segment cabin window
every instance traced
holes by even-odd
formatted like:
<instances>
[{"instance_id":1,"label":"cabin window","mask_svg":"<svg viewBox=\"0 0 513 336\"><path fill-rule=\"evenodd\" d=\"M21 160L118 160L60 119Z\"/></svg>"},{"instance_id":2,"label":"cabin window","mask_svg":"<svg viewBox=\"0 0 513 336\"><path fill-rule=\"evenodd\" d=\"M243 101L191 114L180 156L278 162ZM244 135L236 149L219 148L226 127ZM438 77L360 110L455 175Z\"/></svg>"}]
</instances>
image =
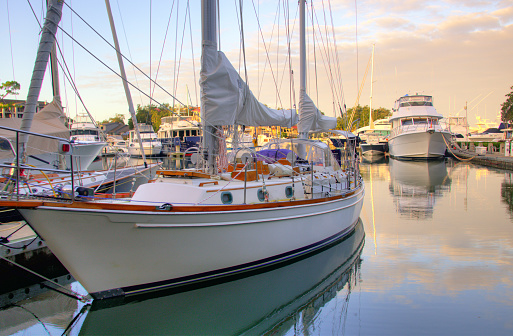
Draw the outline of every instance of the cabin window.
<instances>
[{"instance_id":1,"label":"cabin window","mask_svg":"<svg viewBox=\"0 0 513 336\"><path fill-rule=\"evenodd\" d=\"M428 123L427 119L414 119L414 124L426 124Z\"/></svg>"},{"instance_id":2,"label":"cabin window","mask_svg":"<svg viewBox=\"0 0 513 336\"><path fill-rule=\"evenodd\" d=\"M179 136L182 140L183 138L185 134L186 133L182 130L179 131Z\"/></svg>"},{"instance_id":3,"label":"cabin window","mask_svg":"<svg viewBox=\"0 0 513 336\"><path fill-rule=\"evenodd\" d=\"M265 196L264 193L262 189L258 189L257 194L258 200L262 202L266 201L265 200Z\"/></svg>"},{"instance_id":4,"label":"cabin window","mask_svg":"<svg viewBox=\"0 0 513 336\"><path fill-rule=\"evenodd\" d=\"M233 200L233 196L231 192L226 192L226 191L221 193L221 200L223 204L232 204Z\"/></svg>"},{"instance_id":5,"label":"cabin window","mask_svg":"<svg viewBox=\"0 0 513 336\"><path fill-rule=\"evenodd\" d=\"M404 119L406 120L402 120L402 125L404 126L413 125L413 120L411 119Z\"/></svg>"},{"instance_id":6,"label":"cabin window","mask_svg":"<svg viewBox=\"0 0 513 336\"><path fill-rule=\"evenodd\" d=\"M285 189L285 194L287 198L292 198L294 194L294 190L293 190L292 186L287 186Z\"/></svg>"}]
</instances>

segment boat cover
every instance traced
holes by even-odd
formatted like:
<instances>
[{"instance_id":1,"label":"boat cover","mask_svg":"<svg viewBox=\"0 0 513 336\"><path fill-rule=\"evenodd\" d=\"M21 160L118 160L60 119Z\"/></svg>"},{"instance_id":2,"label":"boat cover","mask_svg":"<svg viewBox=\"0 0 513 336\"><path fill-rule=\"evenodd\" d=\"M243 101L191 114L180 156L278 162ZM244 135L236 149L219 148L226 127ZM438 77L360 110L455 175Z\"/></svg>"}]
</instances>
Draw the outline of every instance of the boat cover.
<instances>
[{"instance_id":1,"label":"boat cover","mask_svg":"<svg viewBox=\"0 0 513 336\"><path fill-rule=\"evenodd\" d=\"M202 66L202 70L200 74L201 99L203 105L202 114L204 119L208 126L234 125L259 126L272 126L291 127L297 123L298 116L295 110L278 110L270 108L259 102L222 51L217 50L215 44L207 41L203 41Z\"/></svg>"},{"instance_id":2,"label":"boat cover","mask_svg":"<svg viewBox=\"0 0 513 336\"><path fill-rule=\"evenodd\" d=\"M303 89L300 93L299 111L300 119L298 125L298 133L318 132L322 132L337 128L337 119L333 117L329 117L322 114L317 108L312 100Z\"/></svg>"}]
</instances>

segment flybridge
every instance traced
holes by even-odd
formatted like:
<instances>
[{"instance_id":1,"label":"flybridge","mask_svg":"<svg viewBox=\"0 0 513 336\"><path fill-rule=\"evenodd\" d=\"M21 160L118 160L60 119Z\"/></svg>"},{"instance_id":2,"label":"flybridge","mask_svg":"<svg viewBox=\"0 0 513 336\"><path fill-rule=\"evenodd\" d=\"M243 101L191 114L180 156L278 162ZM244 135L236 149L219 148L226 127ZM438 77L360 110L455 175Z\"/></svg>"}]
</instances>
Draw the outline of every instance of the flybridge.
<instances>
[{"instance_id":1,"label":"flybridge","mask_svg":"<svg viewBox=\"0 0 513 336\"><path fill-rule=\"evenodd\" d=\"M413 96L404 96L400 98L397 102L397 106L396 107L419 106L433 106L433 100L432 96L420 95L415 95Z\"/></svg>"}]
</instances>

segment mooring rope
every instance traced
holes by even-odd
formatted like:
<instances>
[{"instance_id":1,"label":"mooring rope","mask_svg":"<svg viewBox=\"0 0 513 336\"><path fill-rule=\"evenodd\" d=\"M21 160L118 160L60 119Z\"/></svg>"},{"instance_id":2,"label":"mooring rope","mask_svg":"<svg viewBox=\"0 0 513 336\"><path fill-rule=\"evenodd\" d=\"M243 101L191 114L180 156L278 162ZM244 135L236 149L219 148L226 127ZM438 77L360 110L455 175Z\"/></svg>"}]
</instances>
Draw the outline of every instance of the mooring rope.
<instances>
[{"instance_id":1,"label":"mooring rope","mask_svg":"<svg viewBox=\"0 0 513 336\"><path fill-rule=\"evenodd\" d=\"M72 293L71 296L72 297L83 302L89 301L88 300L87 296L82 295L70 289L65 287L54 281L48 278L29 269L13 261L2 256L0 256L0 258L21 268L32 274L41 278L59 287L63 288L63 289Z\"/></svg>"}]
</instances>

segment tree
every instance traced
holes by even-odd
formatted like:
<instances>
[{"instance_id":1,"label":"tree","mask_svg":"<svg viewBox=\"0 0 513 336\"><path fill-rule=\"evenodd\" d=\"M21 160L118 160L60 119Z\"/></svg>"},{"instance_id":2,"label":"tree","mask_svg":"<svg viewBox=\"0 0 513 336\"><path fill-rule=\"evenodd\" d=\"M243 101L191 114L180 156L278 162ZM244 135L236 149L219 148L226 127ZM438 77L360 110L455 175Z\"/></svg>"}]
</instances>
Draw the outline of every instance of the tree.
<instances>
[{"instance_id":1,"label":"tree","mask_svg":"<svg viewBox=\"0 0 513 336\"><path fill-rule=\"evenodd\" d=\"M354 111L353 122L354 122L352 130L369 125L369 106L363 106L359 105L355 107L348 109L346 115L342 118L337 118L337 129L345 129L347 128L346 124L350 118L346 116L351 116ZM381 107L373 110L373 120L382 119L391 115L391 110Z\"/></svg>"},{"instance_id":2,"label":"tree","mask_svg":"<svg viewBox=\"0 0 513 336\"><path fill-rule=\"evenodd\" d=\"M503 103L501 105L501 120L505 122L509 121L513 121L513 91L505 95L508 99ZM513 90L513 86L510 88Z\"/></svg>"},{"instance_id":3,"label":"tree","mask_svg":"<svg viewBox=\"0 0 513 336\"><path fill-rule=\"evenodd\" d=\"M122 114L116 114L115 117L112 117L107 120L105 120L99 123L102 124L113 123L117 122L118 123L125 124L124 119L125 121L125 116Z\"/></svg>"},{"instance_id":4,"label":"tree","mask_svg":"<svg viewBox=\"0 0 513 336\"><path fill-rule=\"evenodd\" d=\"M0 100L2 101L2 105L5 106L10 106L10 104L5 104L4 99L4 98L10 94L17 95L20 88L20 84L18 82L14 81L6 81L0 85L0 90L5 92L0 92Z\"/></svg>"}]
</instances>

